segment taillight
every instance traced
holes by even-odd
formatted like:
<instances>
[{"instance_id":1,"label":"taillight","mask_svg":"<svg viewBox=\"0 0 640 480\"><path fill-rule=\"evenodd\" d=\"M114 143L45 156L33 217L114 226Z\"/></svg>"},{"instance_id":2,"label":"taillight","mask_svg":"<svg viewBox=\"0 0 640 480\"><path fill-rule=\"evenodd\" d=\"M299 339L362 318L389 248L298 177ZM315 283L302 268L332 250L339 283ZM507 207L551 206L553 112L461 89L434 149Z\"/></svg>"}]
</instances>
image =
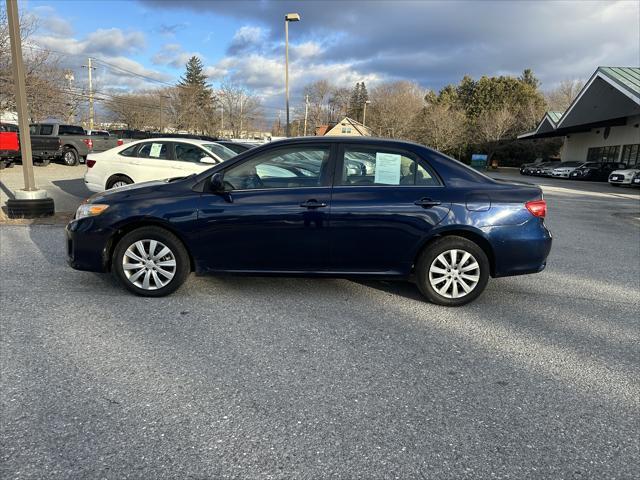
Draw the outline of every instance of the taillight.
<instances>
[{"instance_id":1,"label":"taillight","mask_svg":"<svg viewBox=\"0 0 640 480\"><path fill-rule=\"evenodd\" d=\"M117 146L122 146L124 143L125 142L121 139L118 139L117 142Z\"/></svg>"},{"instance_id":2,"label":"taillight","mask_svg":"<svg viewBox=\"0 0 640 480\"><path fill-rule=\"evenodd\" d=\"M86 162L86 164L88 168L92 168L95 164L96 162L95 160L91 160L87 159Z\"/></svg>"},{"instance_id":3,"label":"taillight","mask_svg":"<svg viewBox=\"0 0 640 480\"><path fill-rule=\"evenodd\" d=\"M93 148L93 143L92 139L83 139L84 142L90 150L91 149Z\"/></svg>"},{"instance_id":4,"label":"taillight","mask_svg":"<svg viewBox=\"0 0 640 480\"><path fill-rule=\"evenodd\" d=\"M537 200L535 201L530 201L524 204L525 206L530 213L536 217L543 218L546 216L547 209L546 200Z\"/></svg>"}]
</instances>

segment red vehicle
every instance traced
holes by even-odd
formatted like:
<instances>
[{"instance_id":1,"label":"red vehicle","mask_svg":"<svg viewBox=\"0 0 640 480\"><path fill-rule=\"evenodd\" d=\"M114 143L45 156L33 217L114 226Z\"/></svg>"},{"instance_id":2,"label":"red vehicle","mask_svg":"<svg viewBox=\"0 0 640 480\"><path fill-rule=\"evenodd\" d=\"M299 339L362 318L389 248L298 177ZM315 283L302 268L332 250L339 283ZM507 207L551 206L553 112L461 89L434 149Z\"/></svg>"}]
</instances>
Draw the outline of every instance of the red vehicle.
<instances>
[{"instance_id":1,"label":"red vehicle","mask_svg":"<svg viewBox=\"0 0 640 480\"><path fill-rule=\"evenodd\" d=\"M4 168L10 166L12 166L15 159L20 157L20 151L18 135L18 127L12 124L0 123L0 168Z\"/></svg>"},{"instance_id":2,"label":"red vehicle","mask_svg":"<svg viewBox=\"0 0 640 480\"><path fill-rule=\"evenodd\" d=\"M17 125L6 123L0 123L0 168L11 167L15 161L21 160L19 129ZM44 166L49 164L51 160L60 156L61 152L61 144L59 136L39 135L31 134L31 147L33 159L36 165Z\"/></svg>"}]
</instances>

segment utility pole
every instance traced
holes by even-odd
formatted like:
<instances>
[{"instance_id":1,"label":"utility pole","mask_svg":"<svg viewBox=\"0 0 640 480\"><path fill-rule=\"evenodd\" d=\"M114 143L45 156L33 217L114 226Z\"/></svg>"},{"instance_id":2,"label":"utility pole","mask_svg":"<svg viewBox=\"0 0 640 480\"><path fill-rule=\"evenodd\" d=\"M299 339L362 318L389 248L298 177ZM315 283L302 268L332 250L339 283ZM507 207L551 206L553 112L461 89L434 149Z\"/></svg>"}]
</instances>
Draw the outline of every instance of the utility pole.
<instances>
[{"instance_id":1,"label":"utility pole","mask_svg":"<svg viewBox=\"0 0 640 480\"><path fill-rule=\"evenodd\" d=\"M308 113L309 99L309 95L306 95L305 102L305 108L304 127L304 136L307 136L307 121Z\"/></svg>"},{"instance_id":2,"label":"utility pole","mask_svg":"<svg viewBox=\"0 0 640 480\"><path fill-rule=\"evenodd\" d=\"M242 138L243 120L243 95L241 92L240 97L240 113L239 124L240 126L239 137Z\"/></svg>"},{"instance_id":3,"label":"utility pole","mask_svg":"<svg viewBox=\"0 0 640 480\"><path fill-rule=\"evenodd\" d=\"M92 82L92 70L95 70L96 68L92 66L92 58L88 56L88 65L82 65L82 68L87 68L88 70L89 99L89 129L94 129L94 104Z\"/></svg>"},{"instance_id":4,"label":"utility pole","mask_svg":"<svg viewBox=\"0 0 640 480\"><path fill-rule=\"evenodd\" d=\"M9 218L49 216L54 214L54 204L53 199L47 197L47 192L36 188L34 176L26 92L25 74L21 44L20 29L17 0L6 0L8 25L9 29L15 97L18 117L20 140L20 148L25 188L14 192L15 198L6 200Z\"/></svg>"}]
</instances>

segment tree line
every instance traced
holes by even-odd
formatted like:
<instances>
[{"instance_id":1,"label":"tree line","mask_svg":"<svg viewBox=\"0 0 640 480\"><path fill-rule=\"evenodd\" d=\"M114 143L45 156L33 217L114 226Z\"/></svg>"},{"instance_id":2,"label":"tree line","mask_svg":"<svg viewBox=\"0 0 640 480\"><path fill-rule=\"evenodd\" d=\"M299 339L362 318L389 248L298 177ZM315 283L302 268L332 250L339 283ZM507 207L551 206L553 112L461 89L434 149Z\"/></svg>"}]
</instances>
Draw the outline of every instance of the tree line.
<instances>
[{"instance_id":1,"label":"tree line","mask_svg":"<svg viewBox=\"0 0 640 480\"><path fill-rule=\"evenodd\" d=\"M574 80L562 81L558 87L544 95L540 88L540 83L531 69L525 69L520 76L484 76L477 80L465 75L457 84L449 84L437 91L426 89L414 82L406 81L385 82L368 91L363 81L358 83L350 90L332 85L326 80L315 81L305 87L305 101L308 97L307 134L313 135L316 127L337 122L346 115L362 123L366 107L366 125L376 136L410 140L427 145L458 158L467 158L473 151L491 154L500 152L506 148L528 156L553 154L560 144L556 139L534 143L515 142L517 135L535 128L547 110L564 111L582 87L582 83ZM297 107L292 127L301 123L303 105Z\"/></svg>"}]
</instances>

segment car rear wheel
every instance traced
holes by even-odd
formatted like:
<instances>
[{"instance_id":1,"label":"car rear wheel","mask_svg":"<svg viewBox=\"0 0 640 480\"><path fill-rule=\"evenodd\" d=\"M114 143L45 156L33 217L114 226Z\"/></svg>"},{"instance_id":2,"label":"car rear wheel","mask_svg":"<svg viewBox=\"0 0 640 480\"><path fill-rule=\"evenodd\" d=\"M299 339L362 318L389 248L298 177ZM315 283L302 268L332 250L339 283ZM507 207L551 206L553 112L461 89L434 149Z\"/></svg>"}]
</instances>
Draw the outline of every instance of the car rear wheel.
<instances>
[{"instance_id":1,"label":"car rear wheel","mask_svg":"<svg viewBox=\"0 0 640 480\"><path fill-rule=\"evenodd\" d=\"M421 254L416 264L417 283L420 290L427 299L433 303L446 306L461 306L474 300L483 292L487 284L489 276L489 262L485 253L477 244L465 238L456 236L446 236L430 244Z\"/></svg>"},{"instance_id":2,"label":"car rear wheel","mask_svg":"<svg viewBox=\"0 0 640 480\"><path fill-rule=\"evenodd\" d=\"M138 295L152 297L158 297L168 295L178 289L186 279L190 271L190 262L188 254L182 242L170 232L162 228L150 226L137 229L125 235L117 244L112 259L112 271L123 285L129 290Z\"/></svg>"},{"instance_id":3,"label":"car rear wheel","mask_svg":"<svg viewBox=\"0 0 640 480\"><path fill-rule=\"evenodd\" d=\"M126 176L122 175L117 175L110 178L107 183L106 188L111 189L116 188L134 183L133 180Z\"/></svg>"},{"instance_id":4,"label":"car rear wheel","mask_svg":"<svg viewBox=\"0 0 640 480\"><path fill-rule=\"evenodd\" d=\"M78 165L79 161L79 157L77 151L73 148L69 147L65 147L63 151L62 158L65 165L70 166L74 166Z\"/></svg>"}]
</instances>

